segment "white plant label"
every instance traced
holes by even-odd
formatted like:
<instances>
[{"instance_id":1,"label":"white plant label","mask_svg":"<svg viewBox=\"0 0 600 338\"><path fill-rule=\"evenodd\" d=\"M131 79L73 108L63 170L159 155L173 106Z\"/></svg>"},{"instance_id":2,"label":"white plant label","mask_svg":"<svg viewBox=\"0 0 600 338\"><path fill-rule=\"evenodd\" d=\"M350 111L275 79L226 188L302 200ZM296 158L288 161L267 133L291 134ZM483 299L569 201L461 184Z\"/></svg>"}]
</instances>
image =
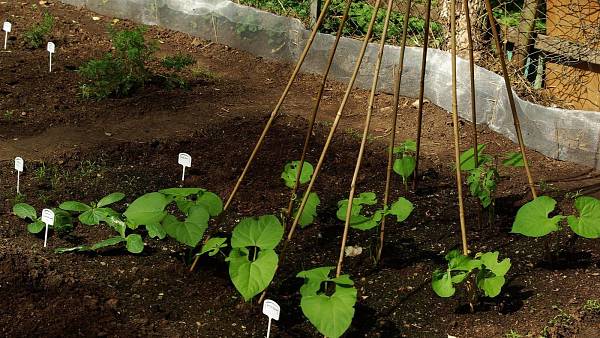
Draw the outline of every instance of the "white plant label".
<instances>
[{"instance_id":1,"label":"white plant label","mask_svg":"<svg viewBox=\"0 0 600 338\"><path fill-rule=\"evenodd\" d=\"M14 161L15 163L15 167L14 167L17 172L17 184L16 191L17 189L17 194L20 194L20 173L24 171L24 160L20 157L16 157Z\"/></svg>"},{"instance_id":2,"label":"white plant label","mask_svg":"<svg viewBox=\"0 0 600 338\"><path fill-rule=\"evenodd\" d=\"M182 181L184 181L185 177L185 173L186 167L191 167L191 165L192 159L190 155L186 153L180 153L178 159L178 163L183 167L182 176Z\"/></svg>"},{"instance_id":3,"label":"white plant label","mask_svg":"<svg viewBox=\"0 0 600 338\"><path fill-rule=\"evenodd\" d=\"M42 222L44 222L46 226L45 228L44 247L47 247L48 230L50 225L54 225L55 214L54 213L51 209L43 209L41 217Z\"/></svg>"},{"instance_id":4,"label":"white plant label","mask_svg":"<svg viewBox=\"0 0 600 338\"><path fill-rule=\"evenodd\" d=\"M55 44L52 42L48 42L47 46L47 50L49 53L49 72L52 72L52 54L56 53L55 52Z\"/></svg>"},{"instance_id":5,"label":"white plant label","mask_svg":"<svg viewBox=\"0 0 600 338\"><path fill-rule=\"evenodd\" d=\"M263 306L263 314L265 314L269 319L268 324L267 333L266 337L269 338L270 337L271 325L272 320L279 320L280 312L280 307L275 301L268 299L264 301Z\"/></svg>"},{"instance_id":6,"label":"white plant label","mask_svg":"<svg viewBox=\"0 0 600 338\"><path fill-rule=\"evenodd\" d=\"M5 36L4 47L5 51L7 49L7 45L8 33L11 32L12 26L10 22L4 22L3 25L3 31L5 31Z\"/></svg>"}]
</instances>

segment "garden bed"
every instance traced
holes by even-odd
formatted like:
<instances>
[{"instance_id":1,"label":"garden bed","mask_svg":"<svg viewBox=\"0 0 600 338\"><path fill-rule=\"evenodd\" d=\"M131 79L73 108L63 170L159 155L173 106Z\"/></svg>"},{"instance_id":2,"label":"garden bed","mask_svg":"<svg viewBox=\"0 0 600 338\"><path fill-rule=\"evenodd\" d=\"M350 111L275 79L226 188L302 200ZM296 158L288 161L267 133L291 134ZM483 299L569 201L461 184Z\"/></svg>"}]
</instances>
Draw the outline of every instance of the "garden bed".
<instances>
[{"instance_id":1,"label":"garden bed","mask_svg":"<svg viewBox=\"0 0 600 338\"><path fill-rule=\"evenodd\" d=\"M58 4L46 8L57 20L53 39L57 44L55 72L46 74L46 53L42 50L29 50L20 45L20 35L40 12L29 4L0 3L0 13L10 13L17 40L9 42L11 52L1 52L0 146L2 203L0 211L0 333L5 336L261 336L266 329L266 320L255 303L244 303L231 282L223 258L203 258L193 273L188 272L189 262L183 246L170 239L158 241L148 239L142 255L133 255L120 248L91 254L54 254L52 249L96 242L112 235L107 227L78 225L72 234L61 238L52 233L47 250L43 246L43 238L28 233L24 222L11 214L16 176L9 169L15 156L23 156L27 167L20 185L27 202L38 208L54 207L66 200L92 201L115 191L125 192L128 203L144 193L180 185L180 170L176 154L186 151L195 159L183 186L206 188L225 198L232 188L290 72L290 66L266 61L226 47L153 26L145 35L160 41L158 56L177 51L190 53L204 72L191 80L189 89L168 90L151 84L128 99L85 100L77 96L79 77L75 70L85 61L109 51L107 28L113 18L92 19L94 13ZM600 316L591 309L582 310L588 300L600 299L600 246L599 241L580 239L567 251L565 233L550 238L557 257L544 258L544 239L536 240L509 233L518 207L528 200L525 176L520 169L502 168L494 224L479 226L477 201L469 197L466 202L470 245L473 252L499 250L514 263L502 294L497 299L485 299L470 313L464 292L454 299L439 299L430 288L431 273L444 265L444 255L460 243L452 160L450 115L429 104L425 111L423 178L416 192L405 192L399 177L394 180L392 197L404 196L413 202L416 210L405 223L389 226L382 265L372 266L376 234L351 231L349 244L365 248L361 255L347 259L344 271L351 275L359 292L355 318L346 336L469 337L503 336L510 331L538 335L546 328L547 335L593 337L600 331ZM301 279L294 277L298 271L335 264L344 223L336 219L337 201L347 197L368 93L356 91L315 188L321 197L321 207L315 225L299 231L268 295L282 306L281 320L274 324L274 335L286 337L319 336L299 308ZM229 212L220 224L209 227L208 233L229 232L242 217L279 213L287 204L289 191L279 177L285 163L298 158L318 77L303 75L293 88L292 93ZM582 166L551 160L529 151L534 175L544 193L556 197L563 211L572 203L564 194L580 191L598 196L598 173ZM392 97L378 95L372 133L358 185L359 191L384 191L386 161L385 138ZM330 83L308 160L316 163L344 84ZM402 99L399 139L414 138L417 110L411 106L413 99ZM518 149L509 140L485 129L479 134L491 155ZM462 123L462 149L468 149L470 124ZM131 27L133 23L121 21L115 25Z\"/></svg>"}]
</instances>

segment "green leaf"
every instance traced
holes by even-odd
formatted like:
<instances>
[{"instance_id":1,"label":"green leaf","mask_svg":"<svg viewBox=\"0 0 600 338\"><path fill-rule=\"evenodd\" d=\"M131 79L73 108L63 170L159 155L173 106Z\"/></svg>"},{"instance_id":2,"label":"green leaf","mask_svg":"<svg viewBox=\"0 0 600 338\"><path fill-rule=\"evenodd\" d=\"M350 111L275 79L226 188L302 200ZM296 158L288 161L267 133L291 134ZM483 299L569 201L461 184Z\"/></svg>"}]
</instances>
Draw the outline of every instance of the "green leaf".
<instances>
[{"instance_id":1,"label":"green leaf","mask_svg":"<svg viewBox=\"0 0 600 338\"><path fill-rule=\"evenodd\" d=\"M166 231L160 223L156 223L158 224L148 224L146 225L146 229L148 232L149 237L153 238L157 238L161 240L165 238L167 234Z\"/></svg>"},{"instance_id":2,"label":"green leaf","mask_svg":"<svg viewBox=\"0 0 600 338\"><path fill-rule=\"evenodd\" d=\"M351 223L351 227L358 230L366 231L374 228L378 226L379 226L384 215L384 211L382 210L377 210L371 218L367 218L364 222Z\"/></svg>"},{"instance_id":3,"label":"green leaf","mask_svg":"<svg viewBox=\"0 0 600 338\"><path fill-rule=\"evenodd\" d=\"M109 208L94 208L86 211L79 215L80 222L86 225L98 225L101 221L105 221L108 216L118 216L118 214L113 210Z\"/></svg>"},{"instance_id":4,"label":"green leaf","mask_svg":"<svg viewBox=\"0 0 600 338\"><path fill-rule=\"evenodd\" d=\"M209 256L213 256L217 254L220 250L227 247L227 244L225 243L227 239L218 237L215 237L211 238L203 245L201 251L195 256L199 256L204 254L208 252Z\"/></svg>"},{"instance_id":5,"label":"green leaf","mask_svg":"<svg viewBox=\"0 0 600 338\"><path fill-rule=\"evenodd\" d=\"M530 237L541 237L551 233L552 232L559 230L559 222L565 217L560 215L549 218L548 216L555 208L556 202L553 198L546 196L541 196L522 206L518 211L512 229L512 233L518 233Z\"/></svg>"},{"instance_id":6,"label":"green leaf","mask_svg":"<svg viewBox=\"0 0 600 338\"><path fill-rule=\"evenodd\" d=\"M480 167L473 169L470 173L467 179L467 183L469 186L470 191L473 196L479 198L481 202L483 207L486 208L492 203L492 195L496 189L496 183L498 176L497 171L492 168L485 168L484 166L480 166Z\"/></svg>"},{"instance_id":7,"label":"green leaf","mask_svg":"<svg viewBox=\"0 0 600 338\"><path fill-rule=\"evenodd\" d=\"M416 166L416 161L415 157L411 156L404 156L404 157L396 159L393 164L393 169L395 173L399 174L402 178L405 183L409 177L413 174Z\"/></svg>"},{"instance_id":8,"label":"green leaf","mask_svg":"<svg viewBox=\"0 0 600 338\"><path fill-rule=\"evenodd\" d=\"M126 223L117 216L115 215L108 215L104 221L111 227L120 234L120 235L123 239L125 236L125 232L127 227Z\"/></svg>"},{"instance_id":9,"label":"green leaf","mask_svg":"<svg viewBox=\"0 0 600 338\"><path fill-rule=\"evenodd\" d=\"M153 192L141 196L131 203L123 215L133 224L135 229L140 225L155 224L160 223L167 213L164 210L169 201L163 194L157 192Z\"/></svg>"},{"instance_id":10,"label":"green leaf","mask_svg":"<svg viewBox=\"0 0 600 338\"><path fill-rule=\"evenodd\" d=\"M296 276L305 279L305 283L300 290L302 296L301 303L301 307L304 314L320 333L328 337L339 337L349 328L355 311L354 307L356 302L357 294L357 289L351 286L353 283L348 275L343 275L338 278L330 279L328 276L333 267L323 267L301 272ZM334 283L335 287L335 292L330 296L320 292L320 284L325 281Z\"/></svg>"},{"instance_id":11,"label":"green leaf","mask_svg":"<svg viewBox=\"0 0 600 338\"><path fill-rule=\"evenodd\" d=\"M96 207L100 208L117 202L121 200L125 197L125 194L118 192L116 192L102 198L98 203Z\"/></svg>"},{"instance_id":12,"label":"green leaf","mask_svg":"<svg viewBox=\"0 0 600 338\"><path fill-rule=\"evenodd\" d=\"M299 223L301 227L305 227L313 223L314 219L317 215L317 208L320 204L320 200L318 196L315 192L311 192L308 197L307 202L303 211L299 219ZM297 209L294 214L297 215L298 211Z\"/></svg>"},{"instance_id":13,"label":"green leaf","mask_svg":"<svg viewBox=\"0 0 600 338\"><path fill-rule=\"evenodd\" d=\"M506 258L500 262L498 260L499 252L488 252L480 255L479 258L481 262L485 268L491 271L494 275L499 276L504 276L509 270L511 266L510 258Z\"/></svg>"},{"instance_id":14,"label":"green leaf","mask_svg":"<svg viewBox=\"0 0 600 338\"><path fill-rule=\"evenodd\" d=\"M481 267L481 261L462 254L459 250L453 250L446 255L446 259L448 262L448 271L463 271L470 272L475 269Z\"/></svg>"},{"instance_id":15,"label":"green leaf","mask_svg":"<svg viewBox=\"0 0 600 338\"><path fill-rule=\"evenodd\" d=\"M142 237L138 234L131 234L126 237L126 249L130 252L136 254L138 254L142 252L144 248L144 243Z\"/></svg>"},{"instance_id":16,"label":"green leaf","mask_svg":"<svg viewBox=\"0 0 600 338\"><path fill-rule=\"evenodd\" d=\"M45 223L44 223L40 220L36 220L33 222L28 224L27 227L28 232L35 234L39 233L43 230L45 229Z\"/></svg>"},{"instance_id":17,"label":"green leaf","mask_svg":"<svg viewBox=\"0 0 600 338\"><path fill-rule=\"evenodd\" d=\"M35 220L37 219L37 216L35 208L28 204L24 203L18 203L13 206L13 214L22 219L26 219Z\"/></svg>"},{"instance_id":18,"label":"green leaf","mask_svg":"<svg viewBox=\"0 0 600 338\"><path fill-rule=\"evenodd\" d=\"M493 298L499 295L503 286L505 283L505 276L497 276L488 270L481 270L476 277L476 281L478 288L484 291L485 296Z\"/></svg>"},{"instance_id":19,"label":"green leaf","mask_svg":"<svg viewBox=\"0 0 600 338\"><path fill-rule=\"evenodd\" d=\"M200 188L170 188L168 189L159 190L159 193L170 196L175 197L186 197L192 195L198 194L200 192L204 190Z\"/></svg>"},{"instance_id":20,"label":"green leaf","mask_svg":"<svg viewBox=\"0 0 600 338\"><path fill-rule=\"evenodd\" d=\"M162 225L167 234L178 241L191 247L195 247L202 239L204 233L208 226L208 222L210 217L208 211L202 206L194 206L190 208L189 215L184 222L180 222L177 218L171 215L167 215L164 219Z\"/></svg>"},{"instance_id":21,"label":"green leaf","mask_svg":"<svg viewBox=\"0 0 600 338\"><path fill-rule=\"evenodd\" d=\"M523 157L521 152L510 152L508 153L507 153L505 158L502 162L503 166L514 167L524 167L524 162Z\"/></svg>"},{"instance_id":22,"label":"green leaf","mask_svg":"<svg viewBox=\"0 0 600 338\"><path fill-rule=\"evenodd\" d=\"M354 225L365 222L371 220L371 218L361 215L363 205L375 205L377 201L375 193L371 192L364 192L357 197L353 198L353 203L351 211L350 220L350 224ZM339 220L344 221L346 220L346 216L348 205L349 200L346 199L338 202L338 209L336 215Z\"/></svg>"},{"instance_id":23,"label":"green leaf","mask_svg":"<svg viewBox=\"0 0 600 338\"><path fill-rule=\"evenodd\" d=\"M270 215L264 215L264 216L242 219L238 225L233 230L231 241L231 246L234 248L239 248L255 246L263 250L268 249L274 249L282 239L284 230L277 217Z\"/></svg>"},{"instance_id":24,"label":"green leaf","mask_svg":"<svg viewBox=\"0 0 600 338\"><path fill-rule=\"evenodd\" d=\"M293 161L285 165L284 170L281 175L281 177L284 181L287 187L292 189L295 187L296 179L298 173L300 161ZM299 183L304 184L310 181L314 170L312 165L308 162L304 161L301 172L300 177Z\"/></svg>"},{"instance_id":25,"label":"green leaf","mask_svg":"<svg viewBox=\"0 0 600 338\"><path fill-rule=\"evenodd\" d=\"M227 260L229 263L229 271L230 277L234 285L243 297L245 301L248 301L261 292L269 285L275 274L278 262L278 257L274 250L268 249L259 251L256 261L249 261L248 252L249 251L237 248L233 248Z\"/></svg>"},{"instance_id":26,"label":"green leaf","mask_svg":"<svg viewBox=\"0 0 600 338\"><path fill-rule=\"evenodd\" d=\"M568 223L572 230L578 235L585 238L594 239L600 238L600 201L594 197L583 196L576 199L575 203L575 207L579 213L579 217L572 215L568 216Z\"/></svg>"},{"instance_id":27,"label":"green leaf","mask_svg":"<svg viewBox=\"0 0 600 338\"><path fill-rule=\"evenodd\" d=\"M91 207L90 206L80 202L76 201L68 201L61 203L59 206L60 209L69 211L78 212L84 212L91 209Z\"/></svg>"},{"instance_id":28,"label":"green leaf","mask_svg":"<svg viewBox=\"0 0 600 338\"><path fill-rule=\"evenodd\" d=\"M396 154L405 154L411 152L416 152L416 141L412 140L406 140L397 146L395 146L393 152Z\"/></svg>"},{"instance_id":29,"label":"green leaf","mask_svg":"<svg viewBox=\"0 0 600 338\"><path fill-rule=\"evenodd\" d=\"M402 222L406 220L410 215L414 209L414 205L410 201L405 198L401 197L395 202L391 206L387 212L388 214L396 216L397 222Z\"/></svg>"},{"instance_id":30,"label":"green leaf","mask_svg":"<svg viewBox=\"0 0 600 338\"><path fill-rule=\"evenodd\" d=\"M220 197L214 193L207 191L203 191L205 192L199 193L198 198L196 202L197 205L201 205L207 208L208 212L209 212L210 216L214 217L219 215L223 210L223 203Z\"/></svg>"},{"instance_id":31,"label":"green leaf","mask_svg":"<svg viewBox=\"0 0 600 338\"><path fill-rule=\"evenodd\" d=\"M79 247L82 248L80 251L94 251L103 248L113 246L126 241L126 239L122 237L118 236L113 236L115 237L112 237L89 246Z\"/></svg>"},{"instance_id":32,"label":"green leaf","mask_svg":"<svg viewBox=\"0 0 600 338\"><path fill-rule=\"evenodd\" d=\"M445 271L437 270L433 272L432 281L432 288L437 295L445 298L450 297L454 295L456 290L453 286L452 279L450 271Z\"/></svg>"},{"instance_id":33,"label":"green leaf","mask_svg":"<svg viewBox=\"0 0 600 338\"><path fill-rule=\"evenodd\" d=\"M460 155L460 169L463 171L470 171L476 168L474 156L474 148L470 148L464 152ZM486 145L484 144L478 144L478 159L479 165L493 161L491 156L483 154L484 149L485 151Z\"/></svg>"}]
</instances>

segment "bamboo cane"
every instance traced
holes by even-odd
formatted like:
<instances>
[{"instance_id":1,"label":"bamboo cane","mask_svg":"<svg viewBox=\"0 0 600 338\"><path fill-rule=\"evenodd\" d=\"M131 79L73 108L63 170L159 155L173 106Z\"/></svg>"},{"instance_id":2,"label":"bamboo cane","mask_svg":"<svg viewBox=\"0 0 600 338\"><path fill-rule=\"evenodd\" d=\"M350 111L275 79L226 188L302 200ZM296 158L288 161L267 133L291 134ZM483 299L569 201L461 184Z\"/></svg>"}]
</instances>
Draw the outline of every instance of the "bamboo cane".
<instances>
[{"instance_id":1,"label":"bamboo cane","mask_svg":"<svg viewBox=\"0 0 600 338\"><path fill-rule=\"evenodd\" d=\"M468 256L468 249L465 219L463 197L462 175L460 165L460 153L459 130L459 126L457 98L457 57L456 34L456 0L451 0L450 8L451 14L451 50L452 58L451 62L452 68L452 111L453 127L455 156L455 166L458 197L459 215L463 254Z\"/></svg>"},{"instance_id":2,"label":"bamboo cane","mask_svg":"<svg viewBox=\"0 0 600 338\"><path fill-rule=\"evenodd\" d=\"M314 26L310 36L304 49L286 86L279 100L271 114L269 119L252 152L243 170L227 200L224 206L224 211L228 209L239 188L258 152L261 147L268 132L274 120L278 114L290 90L292 85L298 74L313 43L319 29L323 22L330 4L332 0L327 0L323 6L323 10Z\"/></svg>"},{"instance_id":3,"label":"bamboo cane","mask_svg":"<svg viewBox=\"0 0 600 338\"><path fill-rule=\"evenodd\" d=\"M523 159L526 174L533 199L537 198L537 195L532 175L530 169L526 153L519 117L517 111L513 92L502 46L499 37L498 31L496 26L496 22L493 16L493 12L490 0L485 0L486 9L492 32L493 38L495 42L496 48L502 69L509 102L512 114L518 142Z\"/></svg>"},{"instance_id":4,"label":"bamboo cane","mask_svg":"<svg viewBox=\"0 0 600 338\"><path fill-rule=\"evenodd\" d=\"M314 126L326 85L328 76L330 72L341 36L347 21L350 8L353 0L347 0L341 22L336 35L335 41L331 49L328 61L321 85L318 92L316 101L313 108L304 142L304 144L299 164L299 169L296 176L294 188L292 190L286 214L284 226L286 228L287 222L291 217L293 209L293 206L299 186L303 166L310 144L310 139L314 130Z\"/></svg>"},{"instance_id":5,"label":"bamboo cane","mask_svg":"<svg viewBox=\"0 0 600 338\"><path fill-rule=\"evenodd\" d=\"M404 20L403 25L403 32L401 40L401 46L399 64L395 74L394 95L393 112L391 118L391 130L389 142L388 157L388 163L386 175L386 180L383 204L385 209L387 208L389 197L392 173L394 157L393 149L395 145L397 118L399 103L404 63L404 58L406 47L406 43L409 19L411 10L412 0L407 0ZM386 215L383 216L380 228L380 238L379 245L376 256L376 261L380 262L384 244Z\"/></svg>"},{"instance_id":6,"label":"bamboo cane","mask_svg":"<svg viewBox=\"0 0 600 338\"><path fill-rule=\"evenodd\" d=\"M420 80L419 103L418 109L417 126L416 151L415 166L413 181L413 189L415 189L418 175L421 143L423 109L424 99L425 77L427 58L429 38L430 17L432 0L427 0L427 3L425 15L424 40Z\"/></svg>"},{"instance_id":7,"label":"bamboo cane","mask_svg":"<svg viewBox=\"0 0 600 338\"><path fill-rule=\"evenodd\" d=\"M345 250L350 224L350 220L352 211L353 199L355 194L357 181L365 151L371 120L375 98L383 56L384 55L387 32L389 25L389 21L392 9L392 0L388 0L388 5L382 34L380 42L378 57L376 63L373 78L371 90L362 138L350 189L344 229L342 239L336 273L336 277L340 277L345 254Z\"/></svg>"},{"instance_id":8,"label":"bamboo cane","mask_svg":"<svg viewBox=\"0 0 600 338\"><path fill-rule=\"evenodd\" d=\"M477 118L475 84L475 73L474 52L473 39L472 28L472 24L470 16L469 1L467 0L463 0L464 8L464 14L466 19L469 57L470 77L471 103L471 113L473 128L472 140L473 144L474 154L474 159L475 167L479 167L478 154L478 145L477 122Z\"/></svg>"}]
</instances>

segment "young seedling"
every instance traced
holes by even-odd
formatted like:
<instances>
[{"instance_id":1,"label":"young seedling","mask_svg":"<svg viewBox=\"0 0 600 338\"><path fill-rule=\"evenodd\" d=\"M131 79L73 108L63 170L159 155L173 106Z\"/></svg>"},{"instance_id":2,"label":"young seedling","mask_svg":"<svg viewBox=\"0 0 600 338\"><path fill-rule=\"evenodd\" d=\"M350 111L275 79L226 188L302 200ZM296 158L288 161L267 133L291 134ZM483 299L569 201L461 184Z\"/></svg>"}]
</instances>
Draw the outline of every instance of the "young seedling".
<instances>
[{"instance_id":1,"label":"young seedling","mask_svg":"<svg viewBox=\"0 0 600 338\"><path fill-rule=\"evenodd\" d=\"M432 288L437 295L445 298L452 297L456 291L454 285L467 281L471 275L477 271L475 278L476 284L479 290L487 297L493 298L499 295L506 281L505 276L511 266L510 259L506 258L501 261L498 260L499 252L494 252L480 253L476 254L474 258L461 254L459 250L453 250L444 257L448 262L448 266L445 271L439 270L434 271L432 278Z\"/></svg>"},{"instance_id":2,"label":"young seedling","mask_svg":"<svg viewBox=\"0 0 600 338\"><path fill-rule=\"evenodd\" d=\"M298 273L296 277L304 279L304 283L300 290L301 297L301 308L303 313L320 333L329 338L337 338L344 334L351 324L355 311L354 307L357 299L357 291L349 275L342 275L336 278L329 277L330 272L336 267L322 267Z\"/></svg>"},{"instance_id":3,"label":"young seedling","mask_svg":"<svg viewBox=\"0 0 600 338\"><path fill-rule=\"evenodd\" d=\"M64 202L59 205L59 208L63 210L76 213L80 213L78 218L81 223L87 225L98 225L109 216L116 216L120 215L114 210L106 207L122 200L126 196L122 193L116 192L104 197L96 203L86 204L76 201L70 201Z\"/></svg>"},{"instance_id":4,"label":"young seedling","mask_svg":"<svg viewBox=\"0 0 600 338\"><path fill-rule=\"evenodd\" d=\"M37 213L34 207L25 203L18 203L13 206L13 214L22 219L29 220L27 227L28 232L34 234L38 234L44 230L46 224L41 220L41 214L39 219ZM59 209L53 209L54 215L54 224L50 227L60 235L70 232L73 228L72 219L69 213Z\"/></svg>"},{"instance_id":5,"label":"young seedling","mask_svg":"<svg viewBox=\"0 0 600 338\"><path fill-rule=\"evenodd\" d=\"M36 49L42 47L45 41L49 36L53 29L54 25L54 19L48 12L43 14L42 22L34 25L33 24L32 28L24 33L24 41L28 44L30 48Z\"/></svg>"},{"instance_id":6,"label":"young seedling","mask_svg":"<svg viewBox=\"0 0 600 338\"><path fill-rule=\"evenodd\" d=\"M475 163L474 148L471 148L461 154L460 158L461 170L468 173L467 181L471 195L479 200L482 208L488 211L488 221L492 222L494 215L494 194L496 190L499 177L498 171L493 163L493 157L483 153L487 145L481 143L478 147L478 163ZM481 224L481 209L479 216Z\"/></svg>"},{"instance_id":7,"label":"young seedling","mask_svg":"<svg viewBox=\"0 0 600 338\"><path fill-rule=\"evenodd\" d=\"M278 256L274 249L275 249L282 239L284 230L282 225L276 217L272 215L267 215L256 218L243 218L233 231L231 241L231 251L226 260L229 264L229 275L234 285L245 301L249 301L255 296L267 288L274 276L278 265Z\"/></svg>"},{"instance_id":8,"label":"young seedling","mask_svg":"<svg viewBox=\"0 0 600 338\"><path fill-rule=\"evenodd\" d=\"M371 192L365 192L354 198L351 212L350 227L360 230L369 230L380 225L384 216L391 215L396 216L398 223L407 219L413 211L414 207L412 203L405 198L401 197L387 209L383 209L377 210L370 215L363 214L363 207L377 204L377 199L375 193ZM345 221L348 205L348 200L346 199L338 202L338 210L336 214L337 218L342 221Z\"/></svg>"},{"instance_id":9,"label":"young seedling","mask_svg":"<svg viewBox=\"0 0 600 338\"><path fill-rule=\"evenodd\" d=\"M406 140L398 146L394 147L393 151L397 156L393 164L393 168L394 172L401 176L406 190L408 190L408 185L407 183L409 178L414 172L416 164L416 159L414 155L416 152L416 142L413 140Z\"/></svg>"},{"instance_id":10,"label":"young seedling","mask_svg":"<svg viewBox=\"0 0 600 338\"><path fill-rule=\"evenodd\" d=\"M317 209L320 204L320 199L317 193L311 192L308 197L308 200L300 217L298 223L303 228L313 223L315 218L317 215ZM300 161L293 161L286 164L282 173L281 177L288 188L295 189L296 178L298 174ZM312 165L308 162L304 161L302 169L300 173L299 182L302 185L308 183L312 176L314 170ZM294 216L298 214L298 205L293 212Z\"/></svg>"}]
</instances>

